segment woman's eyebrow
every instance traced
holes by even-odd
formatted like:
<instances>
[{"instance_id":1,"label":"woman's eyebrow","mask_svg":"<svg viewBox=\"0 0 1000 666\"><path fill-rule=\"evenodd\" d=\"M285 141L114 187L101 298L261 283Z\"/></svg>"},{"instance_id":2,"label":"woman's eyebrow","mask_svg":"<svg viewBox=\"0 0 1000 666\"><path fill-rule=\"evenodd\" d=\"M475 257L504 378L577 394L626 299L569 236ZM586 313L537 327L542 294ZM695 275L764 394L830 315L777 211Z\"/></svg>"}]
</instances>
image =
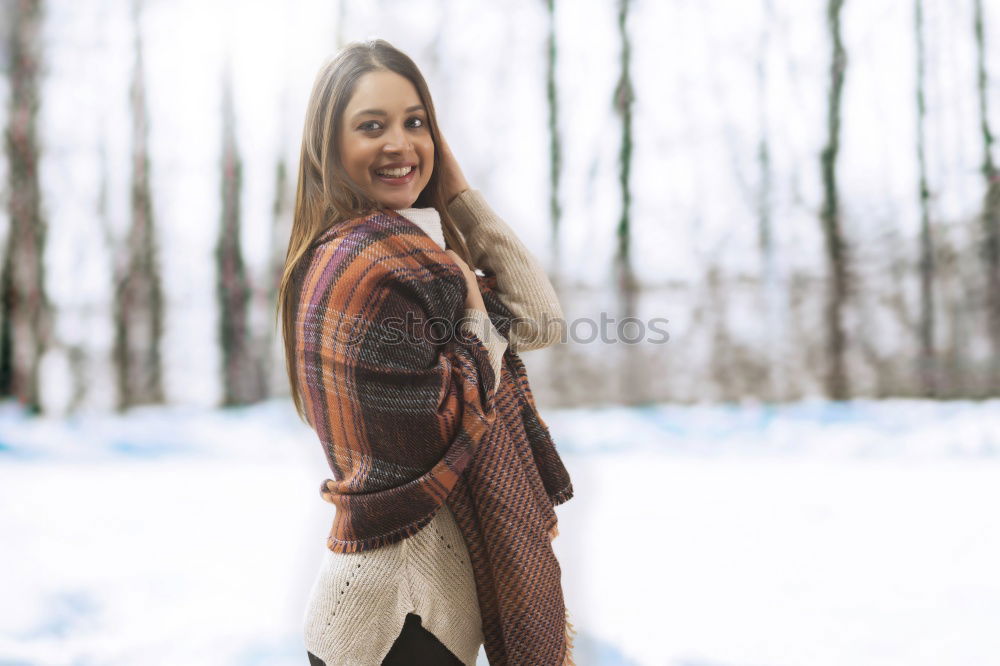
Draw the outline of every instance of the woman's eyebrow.
<instances>
[{"instance_id":1,"label":"woman's eyebrow","mask_svg":"<svg viewBox=\"0 0 1000 666\"><path fill-rule=\"evenodd\" d=\"M384 116L388 115L387 112L381 109L365 109L354 114L353 118L357 118L359 116L367 114L379 115ZM405 111L407 113L418 110L425 110L423 105L418 104L407 108Z\"/></svg>"}]
</instances>

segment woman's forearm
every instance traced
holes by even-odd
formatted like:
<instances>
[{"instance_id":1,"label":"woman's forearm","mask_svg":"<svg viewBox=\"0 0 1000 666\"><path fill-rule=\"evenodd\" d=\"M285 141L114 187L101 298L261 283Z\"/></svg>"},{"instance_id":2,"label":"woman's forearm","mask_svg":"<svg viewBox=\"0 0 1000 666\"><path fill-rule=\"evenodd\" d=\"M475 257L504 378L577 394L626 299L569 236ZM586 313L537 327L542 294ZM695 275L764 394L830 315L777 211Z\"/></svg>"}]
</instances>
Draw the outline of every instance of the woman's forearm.
<instances>
[{"instance_id":1,"label":"woman's forearm","mask_svg":"<svg viewBox=\"0 0 1000 666\"><path fill-rule=\"evenodd\" d=\"M562 309L554 289L544 269L510 227L488 204L480 191L470 188L457 195L448 205L448 210L465 237L474 265L495 273L497 294L521 323L511 327L509 337L511 349L519 352L542 348L560 342L565 325Z\"/></svg>"}]
</instances>

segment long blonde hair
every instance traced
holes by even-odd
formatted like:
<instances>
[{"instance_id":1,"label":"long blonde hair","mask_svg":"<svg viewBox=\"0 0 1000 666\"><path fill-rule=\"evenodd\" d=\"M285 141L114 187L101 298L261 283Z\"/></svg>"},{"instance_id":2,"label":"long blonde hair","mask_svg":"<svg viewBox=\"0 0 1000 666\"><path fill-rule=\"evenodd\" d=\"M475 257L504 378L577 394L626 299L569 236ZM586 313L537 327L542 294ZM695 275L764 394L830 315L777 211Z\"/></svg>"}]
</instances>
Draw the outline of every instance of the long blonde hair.
<instances>
[{"instance_id":1,"label":"long blonde hair","mask_svg":"<svg viewBox=\"0 0 1000 666\"><path fill-rule=\"evenodd\" d=\"M320 68L313 85L305 115L292 226L282 275L278 290L276 320L281 320L286 366L292 399L299 417L308 424L297 380L294 331L302 274L307 267L302 265L308 248L318 237L332 226L355 217L383 208L348 177L340 159L339 132L344 111L352 96L357 82L364 74L374 71L391 71L411 80L426 110L428 126L435 144L434 167L428 183L413 205L417 207L433 206L439 211L446 245L471 266L472 262L464 239L447 211L447 202L440 178L440 160L437 148L439 135L434 105L425 80L413 61L384 39L350 42Z\"/></svg>"}]
</instances>

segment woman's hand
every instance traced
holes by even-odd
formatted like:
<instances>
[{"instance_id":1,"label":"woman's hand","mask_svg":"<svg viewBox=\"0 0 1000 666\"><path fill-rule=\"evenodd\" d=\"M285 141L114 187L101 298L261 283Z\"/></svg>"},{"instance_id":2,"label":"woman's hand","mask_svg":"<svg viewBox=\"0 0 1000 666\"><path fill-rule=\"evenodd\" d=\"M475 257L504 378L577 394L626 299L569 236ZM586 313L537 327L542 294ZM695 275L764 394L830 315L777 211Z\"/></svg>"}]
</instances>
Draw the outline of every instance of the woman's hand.
<instances>
[{"instance_id":1,"label":"woman's hand","mask_svg":"<svg viewBox=\"0 0 1000 666\"><path fill-rule=\"evenodd\" d=\"M437 148L440 159L438 167L441 172L440 176L445 197L446 204L450 204L456 196L470 187L457 161L439 127Z\"/></svg>"},{"instance_id":2,"label":"woman's hand","mask_svg":"<svg viewBox=\"0 0 1000 666\"><path fill-rule=\"evenodd\" d=\"M462 271L466 281L467 289L467 294L465 307L480 310L487 313L485 306L475 273L471 270L467 264L457 253L450 249L445 249L446 253L458 264Z\"/></svg>"}]
</instances>

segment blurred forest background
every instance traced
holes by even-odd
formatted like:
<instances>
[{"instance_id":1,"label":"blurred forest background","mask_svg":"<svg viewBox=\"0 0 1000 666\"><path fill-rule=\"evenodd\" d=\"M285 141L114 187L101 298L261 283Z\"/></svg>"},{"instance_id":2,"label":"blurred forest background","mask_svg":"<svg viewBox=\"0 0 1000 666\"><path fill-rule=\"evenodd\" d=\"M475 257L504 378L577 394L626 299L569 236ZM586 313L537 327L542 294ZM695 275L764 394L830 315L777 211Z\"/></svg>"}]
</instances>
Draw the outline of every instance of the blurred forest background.
<instances>
[{"instance_id":1,"label":"blurred forest background","mask_svg":"<svg viewBox=\"0 0 1000 666\"><path fill-rule=\"evenodd\" d=\"M532 386L574 484L575 498L558 508L561 535L554 541L581 666L929 666L995 663L1000 650L1000 575L1000 236L1000 0L51 0L0 0L0 448L0 591L0 665L291 666L305 662L303 615L320 567L333 511L316 490L330 473L324 449L292 408L275 318L275 292L287 245L305 104L317 69L345 42L381 36L410 55L428 78L442 130L467 176L548 270L570 324L568 342L524 355Z\"/></svg>"},{"instance_id":2,"label":"blurred forest background","mask_svg":"<svg viewBox=\"0 0 1000 666\"><path fill-rule=\"evenodd\" d=\"M468 177L545 265L560 294L573 339L526 357L540 402L550 405L906 396L978 398L1000 394L1000 11L997 0L846 1L530 0L490 3L429 0L196 2L192 0L4 0L0 119L5 136L0 221L0 392L31 410L54 414L155 404L244 405L288 394L275 317L275 289L286 249L305 102L318 65L347 40L385 37L414 58L428 80L444 131ZM667 343L644 342L653 317L669 319Z\"/></svg>"}]
</instances>

